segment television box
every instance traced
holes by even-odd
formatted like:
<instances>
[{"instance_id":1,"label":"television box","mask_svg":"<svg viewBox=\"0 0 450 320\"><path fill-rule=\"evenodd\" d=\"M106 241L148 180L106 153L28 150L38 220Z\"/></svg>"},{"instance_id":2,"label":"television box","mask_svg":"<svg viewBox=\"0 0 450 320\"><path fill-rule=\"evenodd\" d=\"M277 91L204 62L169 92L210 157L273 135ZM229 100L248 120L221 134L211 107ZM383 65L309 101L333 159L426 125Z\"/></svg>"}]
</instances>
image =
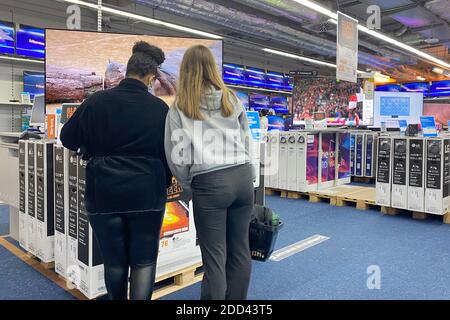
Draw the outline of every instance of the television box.
<instances>
[{"instance_id":1,"label":"television box","mask_svg":"<svg viewBox=\"0 0 450 320\"><path fill-rule=\"evenodd\" d=\"M351 131L350 142L350 171L352 176L356 175L355 174L355 158L356 140L356 133L352 132Z\"/></svg>"},{"instance_id":2,"label":"television box","mask_svg":"<svg viewBox=\"0 0 450 320\"><path fill-rule=\"evenodd\" d=\"M36 144L36 208L37 234L37 256L42 262L46 263L54 261L54 205L53 163L53 142L49 141L39 141Z\"/></svg>"},{"instance_id":3,"label":"television box","mask_svg":"<svg viewBox=\"0 0 450 320\"><path fill-rule=\"evenodd\" d=\"M336 173L336 162L337 138L336 140L337 134L336 132L330 132L324 131L319 133L319 157L321 165L319 167L319 180L318 189L324 189L332 187L335 185Z\"/></svg>"},{"instance_id":4,"label":"television box","mask_svg":"<svg viewBox=\"0 0 450 320\"><path fill-rule=\"evenodd\" d=\"M294 132L286 132L285 134L287 141L287 173L286 171L287 179L287 190L293 191L297 191L297 170L299 170L298 164L297 141L297 134Z\"/></svg>"},{"instance_id":5,"label":"television box","mask_svg":"<svg viewBox=\"0 0 450 320\"><path fill-rule=\"evenodd\" d=\"M65 279L67 275L67 260L68 214L69 210L68 203L69 205L68 186L68 165L69 151L61 145L54 145L54 199L55 243L55 271Z\"/></svg>"},{"instance_id":6,"label":"television box","mask_svg":"<svg viewBox=\"0 0 450 320\"><path fill-rule=\"evenodd\" d=\"M297 186L296 190L302 192L317 190L318 186L319 168L318 169L319 159L319 136L317 133L299 132L296 135L297 157Z\"/></svg>"},{"instance_id":7,"label":"television box","mask_svg":"<svg viewBox=\"0 0 450 320\"><path fill-rule=\"evenodd\" d=\"M280 132L279 145L279 163L278 188L279 188L283 190L287 190L288 186L287 182L287 178L288 152L288 146L287 141L289 134L286 132Z\"/></svg>"},{"instance_id":8,"label":"television box","mask_svg":"<svg viewBox=\"0 0 450 320\"><path fill-rule=\"evenodd\" d=\"M392 161L393 146L392 145L392 138L387 136L380 136L378 139L378 154L377 159L376 182L376 204L383 206L391 206L391 183Z\"/></svg>"},{"instance_id":9,"label":"television box","mask_svg":"<svg viewBox=\"0 0 450 320\"><path fill-rule=\"evenodd\" d=\"M77 273L78 269L78 228L78 157L76 152L68 151L68 158L66 159L68 168L68 180L67 185L68 189L66 193L68 194L68 222L67 245L67 270L66 274L67 278L74 283L77 283L79 277Z\"/></svg>"},{"instance_id":10,"label":"television box","mask_svg":"<svg viewBox=\"0 0 450 320\"><path fill-rule=\"evenodd\" d=\"M425 146L425 140L422 138L410 138L408 141L409 146L408 171L408 210L420 212L424 212L425 180Z\"/></svg>"},{"instance_id":11,"label":"television box","mask_svg":"<svg viewBox=\"0 0 450 320\"><path fill-rule=\"evenodd\" d=\"M279 188L278 176L279 178L279 163L280 143L279 145L280 131L269 131L268 134L268 159L267 163L266 168L268 175L268 186L272 188Z\"/></svg>"},{"instance_id":12,"label":"television box","mask_svg":"<svg viewBox=\"0 0 450 320\"><path fill-rule=\"evenodd\" d=\"M355 169L355 176L360 176L360 177L364 176L364 165L365 143L365 138L364 140L365 134L363 133L356 133L355 136Z\"/></svg>"},{"instance_id":13,"label":"television box","mask_svg":"<svg viewBox=\"0 0 450 320\"><path fill-rule=\"evenodd\" d=\"M351 182L351 173L350 169L351 155L351 136L350 132L338 132L337 166L336 167L336 179L337 185L341 185L346 184Z\"/></svg>"},{"instance_id":14,"label":"television box","mask_svg":"<svg viewBox=\"0 0 450 320\"><path fill-rule=\"evenodd\" d=\"M364 139L365 137L364 142L365 143L364 150L364 176L367 177L375 177L376 165L377 143L377 136L379 136L375 133L366 133Z\"/></svg>"},{"instance_id":15,"label":"television box","mask_svg":"<svg viewBox=\"0 0 450 320\"><path fill-rule=\"evenodd\" d=\"M446 137L442 137L440 138L428 138L426 141L426 180L425 189L425 212L429 213L442 215L448 212L450 207L450 196L449 198L450 178L449 166L450 164L450 138Z\"/></svg>"},{"instance_id":16,"label":"television box","mask_svg":"<svg viewBox=\"0 0 450 320\"><path fill-rule=\"evenodd\" d=\"M408 189L407 185L408 175L408 138L393 138L393 149L392 172L392 189L391 204L393 208L407 209L407 199Z\"/></svg>"},{"instance_id":17,"label":"television box","mask_svg":"<svg viewBox=\"0 0 450 320\"><path fill-rule=\"evenodd\" d=\"M25 25L20 25L16 37L16 54L28 57L34 58L45 59L45 30L43 29Z\"/></svg>"},{"instance_id":18,"label":"television box","mask_svg":"<svg viewBox=\"0 0 450 320\"><path fill-rule=\"evenodd\" d=\"M28 145L27 141L23 140L19 140L19 243L22 248L26 251L28 251Z\"/></svg>"},{"instance_id":19,"label":"television box","mask_svg":"<svg viewBox=\"0 0 450 320\"><path fill-rule=\"evenodd\" d=\"M13 55L15 52L15 27L13 23L2 21L0 21L0 54L4 54Z\"/></svg>"},{"instance_id":20,"label":"television box","mask_svg":"<svg viewBox=\"0 0 450 320\"><path fill-rule=\"evenodd\" d=\"M83 294L90 299L106 294L106 288L104 280L104 268L101 254L96 237L89 222L85 204L86 178L86 166L87 162L80 157L78 157L78 253L78 265L80 269L80 275L78 287Z\"/></svg>"},{"instance_id":21,"label":"television box","mask_svg":"<svg viewBox=\"0 0 450 320\"><path fill-rule=\"evenodd\" d=\"M37 235L36 206L36 143L33 141L28 141L28 201L27 234L28 232L28 251L32 254L36 256L37 252Z\"/></svg>"}]
</instances>

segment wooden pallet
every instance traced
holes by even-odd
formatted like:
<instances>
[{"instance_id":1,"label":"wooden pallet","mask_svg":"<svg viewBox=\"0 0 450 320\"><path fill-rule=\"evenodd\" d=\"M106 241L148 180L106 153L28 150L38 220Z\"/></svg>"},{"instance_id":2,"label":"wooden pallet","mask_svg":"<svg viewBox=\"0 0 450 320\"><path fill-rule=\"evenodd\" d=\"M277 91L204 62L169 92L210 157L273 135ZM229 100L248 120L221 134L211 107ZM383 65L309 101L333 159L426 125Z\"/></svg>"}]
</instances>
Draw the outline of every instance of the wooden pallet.
<instances>
[{"instance_id":1,"label":"wooden pallet","mask_svg":"<svg viewBox=\"0 0 450 320\"><path fill-rule=\"evenodd\" d=\"M278 195L283 198L294 199L298 199L309 198L309 194L304 192L300 192L294 191L285 190L270 188L265 188L265 194L268 195Z\"/></svg>"},{"instance_id":2,"label":"wooden pallet","mask_svg":"<svg viewBox=\"0 0 450 320\"><path fill-rule=\"evenodd\" d=\"M401 209L389 207L382 206L380 211L384 214L391 215L396 215L404 213L408 213L411 214L412 218L416 220L424 220L428 218L430 216L437 216L429 213L413 211L405 209ZM450 213L446 213L442 215L443 223L445 224L450 224Z\"/></svg>"},{"instance_id":3,"label":"wooden pallet","mask_svg":"<svg viewBox=\"0 0 450 320\"><path fill-rule=\"evenodd\" d=\"M327 189L321 190L310 191L309 194L309 201L312 202L328 201L331 205L336 205L337 201L337 197L340 195L357 191L358 190L362 187L347 185L341 185L343 186L338 186Z\"/></svg>"},{"instance_id":4,"label":"wooden pallet","mask_svg":"<svg viewBox=\"0 0 450 320\"><path fill-rule=\"evenodd\" d=\"M30 260L30 265L39 264L42 268L50 270L55 268L55 264L54 262L55 261L46 263L44 262L36 256L31 253L27 252L26 255Z\"/></svg>"},{"instance_id":5,"label":"wooden pallet","mask_svg":"<svg viewBox=\"0 0 450 320\"><path fill-rule=\"evenodd\" d=\"M170 273L157 277L155 287L161 286L153 292L152 300L158 299L164 296L172 293L179 290L196 283L203 279L203 273L201 269L202 267L202 263L199 263L175 272Z\"/></svg>"},{"instance_id":6,"label":"wooden pallet","mask_svg":"<svg viewBox=\"0 0 450 320\"><path fill-rule=\"evenodd\" d=\"M339 206L351 205L355 205L357 209L366 210L376 205L375 198L375 188L369 187L359 187L359 189L352 192L346 193L341 194L337 196L336 205Z\"/></svg>"}]
</instances>

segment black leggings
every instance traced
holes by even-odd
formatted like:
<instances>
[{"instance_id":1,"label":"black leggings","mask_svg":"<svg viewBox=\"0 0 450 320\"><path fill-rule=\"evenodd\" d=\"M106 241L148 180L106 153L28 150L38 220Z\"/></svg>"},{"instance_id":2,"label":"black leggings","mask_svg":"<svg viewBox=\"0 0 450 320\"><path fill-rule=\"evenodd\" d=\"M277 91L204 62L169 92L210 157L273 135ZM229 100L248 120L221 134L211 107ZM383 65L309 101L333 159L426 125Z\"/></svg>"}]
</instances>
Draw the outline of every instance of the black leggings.
<instances>
[{"instance_id":1,"label":"black leggings","mask_svg":"<svg viewBox=\"0 0 450 320\"><path fill-rule=\"evenodd\" d=\"M128 296L128 273L131 266L130 279L130 300L147 300L151 299L155 279L157 258L159 246L160 232L165 210L161 211L151 211L136 213L106 214L90 214L89 219L98 241L99 246L103 257L105 273L105 282L110 300L127 300Z\"/></svg>"}]
</instances>

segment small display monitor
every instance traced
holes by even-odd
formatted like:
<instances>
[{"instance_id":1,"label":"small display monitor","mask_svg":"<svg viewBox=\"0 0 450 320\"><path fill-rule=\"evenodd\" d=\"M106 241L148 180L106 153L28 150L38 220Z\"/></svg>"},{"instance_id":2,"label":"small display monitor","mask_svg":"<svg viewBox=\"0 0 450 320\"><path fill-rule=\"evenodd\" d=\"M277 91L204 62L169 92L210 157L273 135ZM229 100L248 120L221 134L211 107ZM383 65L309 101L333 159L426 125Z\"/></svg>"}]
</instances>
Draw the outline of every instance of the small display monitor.
<instances>
[{"instance_id":1,"label":"small display monitor","mask_svg":"<svg viewBox=\"0 0 450 320\"><path fill-rule=\"evenodd\" d=\"M31 100L33 100L35 95L40 94L44 94L45 90L45 74L42 72L24 71L23 74L23 91L29 93L30 95Z\"/></svg>"},{"instance_id":2,"label":"small display monitor","mask_svg":"<svg viewBox=\"0 0 450 320\"><path fill-rule=\"evenodd\" d=\"M9 22L0 21L0 54L7 54L11 55L14 54L15 50L15 31L14 24Z\"/></svg>"},{"instance_id":3,"label":"small display monitor","mask_svg":"<svg viewBox=\"0 0 450 320\"><path fill-rule=\"evenodd\" d=\"M17 31L16 54L32 58L37 58L41 59L45 58L45 30L38 28L24 25L20 25L19 29Z\"/></svg>"}]
</instances>

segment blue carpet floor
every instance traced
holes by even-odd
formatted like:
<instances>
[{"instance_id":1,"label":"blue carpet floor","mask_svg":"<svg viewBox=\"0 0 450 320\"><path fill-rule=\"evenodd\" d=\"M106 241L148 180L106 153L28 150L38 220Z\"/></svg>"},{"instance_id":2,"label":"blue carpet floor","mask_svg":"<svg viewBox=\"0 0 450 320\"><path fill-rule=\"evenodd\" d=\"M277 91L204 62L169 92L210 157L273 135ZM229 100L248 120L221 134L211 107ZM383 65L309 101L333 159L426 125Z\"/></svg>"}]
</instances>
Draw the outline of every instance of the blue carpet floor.
<instances>
[{"instance_id":1,"label":"blue carpet floor","mask_svg":"<svg viewBox=\"0 0 450 320\"><path fill-rule=\"evenodd\" d=\"M431 217L424 221L413 220L409 215L385 216L376 210L361 211L351 207L334 207L324 203L310 203L305 200L291 200L272 196L267 198L267 205L279 213L285 224L278 237L276 249L286 246L316 234L327 236L331 239L279 262L254 262L249 295L249 299L446 299L450 299L450 274L447 269L450 264L450 225L444 225L440 217ZM71 295L66 293L19 260L0 246L0 299L10 298L35 299L72 299ZM367 288L367 268L372 265L379 266L381 273L381 290L371 290ZM198 299L200 295L200 284L196 284L165 297L162 299Z\"/></svg>"},{"instance_id":2,"label":"blue carpet floor","mask_svg":"<svg viewBox=\"0 0 450 320\"><path fill-rule=\"evenodd\" d=\"M9 234L9 207L5 205L0 204L0 236Z\"/></svg>"}]
</instances>

